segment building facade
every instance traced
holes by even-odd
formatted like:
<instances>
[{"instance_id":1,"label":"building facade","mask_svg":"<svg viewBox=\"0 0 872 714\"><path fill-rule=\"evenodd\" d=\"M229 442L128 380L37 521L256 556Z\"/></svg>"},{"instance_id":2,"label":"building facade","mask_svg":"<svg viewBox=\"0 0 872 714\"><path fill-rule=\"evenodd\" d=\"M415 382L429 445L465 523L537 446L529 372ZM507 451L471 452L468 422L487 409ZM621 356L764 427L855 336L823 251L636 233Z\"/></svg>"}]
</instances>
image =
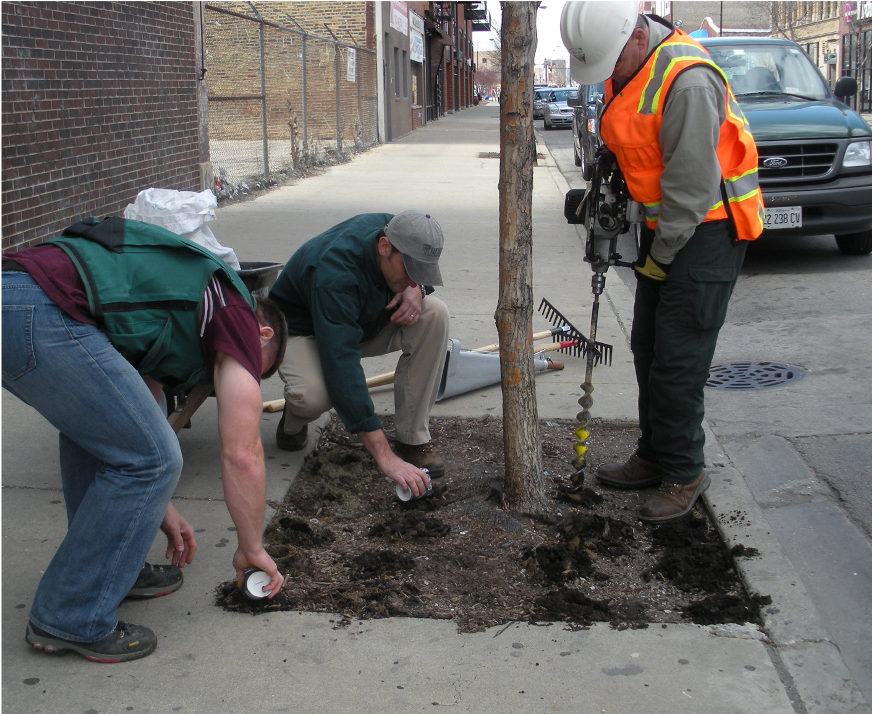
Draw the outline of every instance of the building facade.
<instances>
[{"instance_id":1,"label":"building facade","mask_svg":"<svg viewBox=\"0 0 872 714\"><path fill-rule=\"evenodd\" d=\"M781 37L795 41L806 50L832 88L840 76L851 76L857 78L858 94L846 102L861 113L872 113L872 0L848 2L825 1L753 2L726 2L642 0L639 11L658 14L687 32L704 31L709 36L750 35Z\"/></svg>"},{"instance_id":2,"label":"building facade","mask_svg":"<svg viewBox=\"0 0 872 714\"><path fill-rule=\"evenodd\" d=\"M188 191L224 190L227 184L270 183L271 174L307 163L306 156L331 154L339 158L378 141L392 141L439 117L472 106L475 94L474 32L491 28L486 2L228 2L214 3L162 1L106 2L2 2L3 83L2 100L2 250L31 246L61 233L67 226L89 216L120 215L141 189L157 187ZM242 178L225 181L236 170Z\"/></svg>"},{"instance_id":3,"label":"building facade","mask_svg":"<svg viewBox=\"0 0 872 714\"><path fill-rule=\"evenodd\" d=\"M475 76L473 32L490 30L490 23L485 2L406 2L393 0L376 4L376 33L379 39L379 62L382 69L379 92L383 100L383 120L380 127L382 141L392 141L441 116L472 106L475 93Z\"/></svg>"},{"instance_id":4,"label":"building facade","mask_svg":"<svg viewBox=\"0 0 872 714\"><path fill-rule=\"evenodd\" d=\"M858 94L850 102L855 110L865 114L872 113L872 1L866 0L862 2L844 2L844 13L840 24L841 42L840 47L841 53L839 65L842 69L842 74L855 77L858 83Z\"/></svg>"},{"instance_id":5,"label":"building facade","mask_svg":"<svg viewBox=\"0 0 872 714\"><path fill-rule=\"evenodd\" d=\"M2 7L3 36L2 149L2 249L35 244L59 234L72 223L85 217L120 213L142 188L161 186L185 190L202 189L202 164L207 161L208 147L201 143L199 100L200 69L197 60L198 27L193 3L153 2L116 3L94 2L3 2Z\"/></svg>"}]
</instances>

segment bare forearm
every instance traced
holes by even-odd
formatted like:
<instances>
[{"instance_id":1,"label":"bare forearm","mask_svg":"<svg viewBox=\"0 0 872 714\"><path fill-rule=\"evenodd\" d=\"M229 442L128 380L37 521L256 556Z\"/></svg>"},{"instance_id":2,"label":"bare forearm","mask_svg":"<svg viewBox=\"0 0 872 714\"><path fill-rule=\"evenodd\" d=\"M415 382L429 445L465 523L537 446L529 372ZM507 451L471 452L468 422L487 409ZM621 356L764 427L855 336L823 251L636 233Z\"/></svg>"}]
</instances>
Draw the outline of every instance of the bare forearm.
<instances>
[{"instance_id":1,"label":"bare forearm","mask_svg":"<svg viewBox=\"0 0 872 714\"><path fill-rule=\"evenodd\" d=\"M225 502L236 529L240 549L249 554L262 549L262 536L266 493L264 463L262 453L243 463L231 458L222 459L222 477Z\"/></svg>"},{"instance_id":2,"label":"bare forearm","mask_svg":"<svg viewBox=\"0 0 872 714\"><path fill-rule=\"evenodd\" d=\"M357 435L363 445L373 458L381 472L391 480L407 489L411 489L414 496L418 496L424 493L429 485L429 481L421 470L397 456L392 450L383 430L369 432L358 432Z\"/></svg>"},{"instance_id":3,"label":"bare forearm","mask_svg":"<svg viewBox=\"0 0 872 714\"><path fill-rule=\"evenodd\" d=\"M371 432L358 432L357 435L366 450L373 458L381 470L385 472L385 466L393 460L399 458L393 453L386 436L383 430L379 429Z\"/></svg>"}]
</instances>

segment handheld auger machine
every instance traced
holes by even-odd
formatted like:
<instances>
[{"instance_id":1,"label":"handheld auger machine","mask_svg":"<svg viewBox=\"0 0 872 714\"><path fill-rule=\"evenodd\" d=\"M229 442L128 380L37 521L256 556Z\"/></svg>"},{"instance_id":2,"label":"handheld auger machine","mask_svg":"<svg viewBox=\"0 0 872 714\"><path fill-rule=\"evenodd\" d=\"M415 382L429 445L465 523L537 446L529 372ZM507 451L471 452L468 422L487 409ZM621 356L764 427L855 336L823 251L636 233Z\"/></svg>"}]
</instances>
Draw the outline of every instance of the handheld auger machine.
<instances>
[{"instance_id":1,"label":"handheld auger machine","mask_svg":"<svg viewBox=\"0 0 872 714\"><path fill-rule=\"evenodd\" d=\"M565 196L564 214L569 224L582 224L587 231L584 261L590 264L593 274L591 280L593 299L588 347L586 354L585 382L581 385L584 395L577 401L583 410L576 415L580 426L574 431L579 440L574 446L577 457L573 463L577 471L572 482L580 484L583 480L590 430L593 383L593 368L598 361L611 363L611 349L606 356L598 348L596 337L599 309L599 299L605 287L606 273L610 266L633 268L634 263L623 261L617 250L618 236L629 231L632 225L643 221L642 206L630 198L623 176L618 167L614 155L601 143L595 155L591 178L587 189L571 189Z\"/></svg>"}]
</instances>

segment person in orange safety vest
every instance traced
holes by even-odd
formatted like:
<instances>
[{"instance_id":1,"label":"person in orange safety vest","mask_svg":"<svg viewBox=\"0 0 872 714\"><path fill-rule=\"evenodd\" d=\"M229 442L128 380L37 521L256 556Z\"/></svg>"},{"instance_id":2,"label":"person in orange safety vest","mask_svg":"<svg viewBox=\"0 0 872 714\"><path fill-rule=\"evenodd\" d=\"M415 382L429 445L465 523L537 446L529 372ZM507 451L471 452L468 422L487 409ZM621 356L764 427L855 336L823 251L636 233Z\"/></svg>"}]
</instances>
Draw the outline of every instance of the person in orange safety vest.
<instances>
[{"instance_id":1,"label":"person in orange safety vest","mask_svg":"<svg viewBox=\"0 0 872 714\"><path fill-rule=\"evenodd\" d=\"M757 174L757 152L748 125L726 78L702 46L658 16L638 14L637 1L566 3L561 20L561 34L571 57L572 76L586 86L605 81L605 107L600 120L601 139L615 156L632 198L643 206L645 217L635 269L637 281L631 343L639 391L640 436L637 447L626 463L601 466L595 475L601 483L620 488L660 487L640 508L639 518L650 523L668 521L688 514L711 481L704 468L704 390L717 340L749 241L762 234L764 210Z\"/></svg>"}]
</instances>

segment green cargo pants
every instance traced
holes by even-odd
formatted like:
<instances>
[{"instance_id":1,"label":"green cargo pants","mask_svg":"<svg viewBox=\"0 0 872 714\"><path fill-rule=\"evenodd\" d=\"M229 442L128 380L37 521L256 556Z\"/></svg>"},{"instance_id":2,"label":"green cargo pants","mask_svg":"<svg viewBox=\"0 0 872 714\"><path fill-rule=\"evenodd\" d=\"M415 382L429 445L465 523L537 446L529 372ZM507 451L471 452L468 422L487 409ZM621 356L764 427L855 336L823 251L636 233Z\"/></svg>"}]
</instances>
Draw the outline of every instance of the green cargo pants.
<instances>
[{"instance_id":1,"label":"green cargo pants","mask_svg":"<svg viewBox=\"0 0 872 714\"><path fill-rule=\"evenodd\" d=\"M720 330L725 320L729 300L739 274L747 245L746 241L732 242L729 236L727 220L702 223L687 243L677 254L665 281L657 281L638 274L631 342L639 391L638 405L641 434L638 445L638 456L662 466L666 481L681 484L689 483L697 478L704 465L704 390ZM654 233L645 227L642 232L642 255L648 254Z\"/></svg>"}]
</instances>

